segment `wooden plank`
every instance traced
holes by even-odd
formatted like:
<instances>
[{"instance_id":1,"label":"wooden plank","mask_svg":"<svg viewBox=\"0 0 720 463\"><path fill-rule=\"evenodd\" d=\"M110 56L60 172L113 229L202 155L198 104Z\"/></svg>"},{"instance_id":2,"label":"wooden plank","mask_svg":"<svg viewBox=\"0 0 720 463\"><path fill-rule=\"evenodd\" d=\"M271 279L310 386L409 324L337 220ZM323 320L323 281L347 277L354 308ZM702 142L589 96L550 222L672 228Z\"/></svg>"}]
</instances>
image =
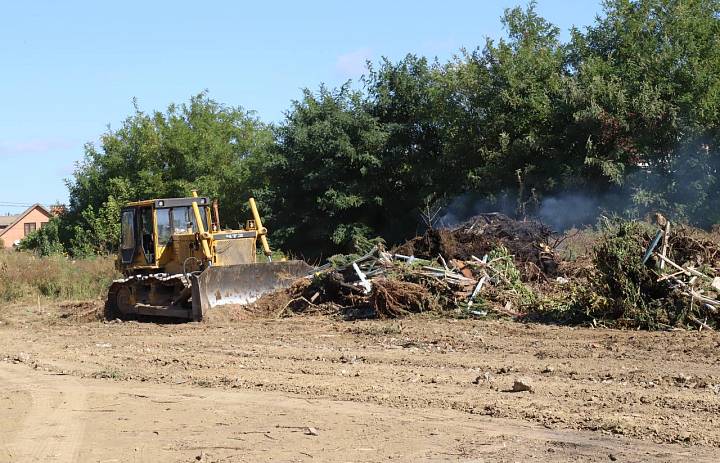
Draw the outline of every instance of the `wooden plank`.
<instances>
[{"instance_id":1,"label":"wooden plank","mask_svg":"<svg viewBox=\"0 0 720 463\"><path fill-rule=\"evenodd\" d=\"M657 253L654 254L657 256L662 260L666 262L673 267L685 274L689 276L691 274L688 269L686 269L680 266L668 258Z\"/></svg>"},{"instance_id":2,"label":"wooden plank","mask_svg":"<svg viewBox=\"0 0 720 463\"><path fill-rule=\"evenodd\" d=\"M668 245L669 243L670 225L670 221L667 221L665 225L665 229L662 240L661 254L663 257L667 256ZM661 270L665 268L665 262L662 258L659 266Z\"/></svg>"}]
</instances>

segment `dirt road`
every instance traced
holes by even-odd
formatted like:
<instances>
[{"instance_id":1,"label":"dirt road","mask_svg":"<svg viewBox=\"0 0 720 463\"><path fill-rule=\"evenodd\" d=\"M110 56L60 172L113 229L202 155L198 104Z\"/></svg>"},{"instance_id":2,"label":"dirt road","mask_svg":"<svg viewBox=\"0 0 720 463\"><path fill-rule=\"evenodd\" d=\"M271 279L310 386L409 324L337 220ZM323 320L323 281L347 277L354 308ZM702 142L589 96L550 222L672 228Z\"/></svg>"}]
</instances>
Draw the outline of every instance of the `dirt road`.
<instances>
[{"instance_id":1,"label":"dirt road","mask_svg":"<svg viewBox=\"0 0 720 463\"><path fill-rule=\"evenodd\" d=\"M619 461L718 461L720 456L718 334L681 332L647 333L524 325L508 322L412 319L399 322L340 322L321 317L299 317L281 320L254 319L200 324L115 323L58 321L52 309L0 308L0 452L0 461L193 461L420 461L526 461L530 460ZM529 378L533 392L510 392L515 378Z\"/></svg>"}]
</instances>

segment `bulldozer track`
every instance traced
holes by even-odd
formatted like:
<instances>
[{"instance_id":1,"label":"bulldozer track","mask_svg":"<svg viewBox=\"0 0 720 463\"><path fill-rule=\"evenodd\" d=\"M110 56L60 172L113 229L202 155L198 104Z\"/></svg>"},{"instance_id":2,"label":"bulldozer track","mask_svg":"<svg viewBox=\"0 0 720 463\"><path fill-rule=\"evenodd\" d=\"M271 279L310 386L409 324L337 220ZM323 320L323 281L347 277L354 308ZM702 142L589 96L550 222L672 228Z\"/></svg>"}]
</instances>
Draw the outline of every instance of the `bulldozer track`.
<instances>
[{"instance_id":1,"label":"bulldozer track","mask_svg":"<svg viewBox=\"0 0 720 463\"><path fill-rule=\"evenodd\" d=\"M107 298L105 302L103 315L106 320L112 320L120 318L121 314L119 312L117 305L117 291L120 283L113 283L108 290Z\"/></svg>"}]
</instances>

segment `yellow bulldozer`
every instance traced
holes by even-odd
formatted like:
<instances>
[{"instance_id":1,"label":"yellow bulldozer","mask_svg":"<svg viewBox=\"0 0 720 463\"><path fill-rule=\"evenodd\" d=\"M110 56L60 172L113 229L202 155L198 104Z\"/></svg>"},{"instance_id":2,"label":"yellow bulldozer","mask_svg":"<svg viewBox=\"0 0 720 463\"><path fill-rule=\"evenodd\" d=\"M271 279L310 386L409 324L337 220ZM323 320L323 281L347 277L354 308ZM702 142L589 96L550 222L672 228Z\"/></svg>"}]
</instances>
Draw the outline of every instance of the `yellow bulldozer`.
<instances>
[{"instance_id":1,"label":"yellow bulldozer","mask_svg":"<svg viewBox=\"0 0 720 463\"><path fill-rule=\"evenodd\" d=\"M296 279L312 273L312 267L302 261L284 261L272 262L268 240L254 199L250 197L249 204L252 217L240 230L221 229L217 202L198 196L194 190L192 197L156 199L128 203L121 211L121 240L116 265L124 276L110 285L105 311L106 318L111 319L131 315L163 316L200 321L208 310L220 305L232 304L245 305L253 302L265 293L288 286ZM267 262L257 262L257 242L259 238Z\"/></svg>"}]
</instances>

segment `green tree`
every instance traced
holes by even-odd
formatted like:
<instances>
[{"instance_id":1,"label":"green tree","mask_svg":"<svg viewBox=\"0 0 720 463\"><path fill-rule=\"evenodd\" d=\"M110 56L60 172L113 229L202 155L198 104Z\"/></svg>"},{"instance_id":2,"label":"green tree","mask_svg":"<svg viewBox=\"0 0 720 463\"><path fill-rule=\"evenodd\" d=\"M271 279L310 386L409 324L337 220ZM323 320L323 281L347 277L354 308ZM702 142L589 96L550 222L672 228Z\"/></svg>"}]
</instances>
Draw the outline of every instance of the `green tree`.
<instances>
[{"instance_id":1,"label":"green tree","mask_svg":"<svg viewBox=\"0 0 720 463\"><path fill-rule=\"evenodd\" d=\"M422 206L463 190L462 171L456 163L457 159L447 154L447 141L451 128L447 123L445 110L447 93L443 87L443 69L438 63L430 64L427 59L410 54L396 64L385 58L377 68L372 66L364 81L368 95L368 109L389 134L380 154L382 165L382 182L377 186L379 194L386 199L383 204L383 222L377 224L379 230L389 241L395 241L415 232Z\"/></svg>"},{"instance_id":2,"label":"green tree","mask_svg":"<svg viewBox=\"0 0 720 463\"><path fill-rule=\"evenodd\" d=\"M566 97L572 80L568 67L567 49L559 40L559 29L538 15L533 1L527 8L506 9L502 22L509 36L498 41L488 40L484 48L467 54L447 66L448 87L452 89L452 115L453 137L449 141L455 154L468 173L468 186L473 190L486 195L521 188L528 192L534 190L539 194L577 187L580 166L576 146L568 142L568 128L572 118L572 108L568 106ZM523 184L518 187L518 172Z\"/></svg>"},{"instance_id":3,"label":"green tree","mask_svg":"<svg viewBox=\"0 0 720 463\"><path fill-rule=\"evenodd\" d=\"M381 222L387 197L380 195L379 186L384 182L382 161L380 157L387 135L383 128L367 110L360 93L346 85L336 90L329 90L322 85L317 93L304 89L302 101L295 101L285 121L277 128L277 149L266 167L268 187L260 196L271 212L268 222L276 237L286 248L312 256L326 255L340 251L350 251L355 236L366 236L376 233L376 225Z\"/></svg>"},{"instance_id":4,"label":"green tree","mask_svg":"<svg viewBox=\"0 0 720 463\"><path fill-rule=\"evenodd\" d=\"M85 148L85 159L76 168L73 179L68 182L70 193L70 206L61 226L61 239L71 253L79 255L91 253L114 251L119 235L119 210L126 201L163 197L188 196L194 187L202 194L220 199L221 218L225 224L236 226L245 219L245 201L262 177L261 166L273 143L272 131L251 114L238 107L228 107L216 102L203 93L194 97L186 104L170 106L165 113L157 112L147 114L138 109L116 130L109 129L101 138L100 148L88 143Z\"/></svg>"},{"instance_id":5,"label":"green tree","mask_svg":"<svg viewBox=\"0 0 720 463\"><path fill-rule=\"evenodd\" d=\"M587 137L588 154L586 162L600 167L604 174L616 184L623 184L640 208L661 208L707 225L720 219L720 215L711 198L716 197L720 187L717 181L718 154L718 130L720 119L720 15L720 3L716 0L607 0L604 5L604 13L584 35L575 30L573 41L574 60L577 73L577 91L572 95L578 108L575 116L579 130Z\"/></svg>"},{"instance_id":6,"label":"green tree","mask_svg":"<svg viewBox=\"0 0 720 463\"><path fill-rule=\"evenodd\" d=\"M490 200L509 195L518 200L519 211L531 213L529 200L571 191L600 195L610 192L632 197L630 208L620 200L608 206L637 213L658 208L705 226L720 221L714 199L720 195L720 0L605 0L602 13L586 31L573 30L569 43L562 43L558 28L537 14L535 4L506 10L502 19L507 35L442 63L411 54L396 63L386 59L369 69L362 92L351 89L349 84L336 89L305 90L278 127L269 127L241 108L225 106L200 93L184 105L172 105L164 112L145 113L137 109L117 130L108 129L97 147L89 143L69 185L70 209L44 239L58 239L65 250L77 256L111 250L118 239L118 208L128 200L186 195L195 187L203 194L220 198L223 222L236 227L246 218L245 198L254 193L277 244L295 253L313 257L351 249L357 237L383 236L393 243L417 232L420 208L431 202L464 195ZM38 240L42 233L26 244L58 250Z\"/></svg>"}]
</instances>

